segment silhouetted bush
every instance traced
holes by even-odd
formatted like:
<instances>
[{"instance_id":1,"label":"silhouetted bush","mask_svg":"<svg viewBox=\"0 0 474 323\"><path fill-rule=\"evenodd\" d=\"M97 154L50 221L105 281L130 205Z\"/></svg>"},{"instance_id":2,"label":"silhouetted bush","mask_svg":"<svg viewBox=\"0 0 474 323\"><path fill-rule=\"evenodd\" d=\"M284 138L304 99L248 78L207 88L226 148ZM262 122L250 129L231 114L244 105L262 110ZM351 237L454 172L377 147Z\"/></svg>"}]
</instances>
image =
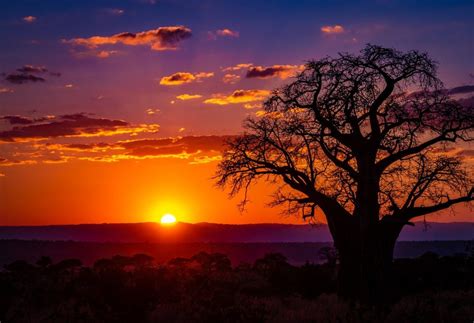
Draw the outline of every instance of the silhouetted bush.
<instances>
[{"instance_id":1,"label":"silhouetted bush","mask_svg":"<svg viewBox=\"0 0 474 323\"><path fill-rule=\"evenodd\" d=\"M334 269L338 265L331 250L325 250L326 264L307 264L298 267L289 264L283 255L275 253L268 254L251 264L243 263L233 267L226 254L201 252L189 258L175 258L165 264L155 264L152 257L145 254L138 254L131 257L117 256L97 260L92 267L84 267L78 259L67 259L54 264L49 257L42 256L35 265L19 260L5 266L0 273L0 321L5 322L266 322L454 322L471 321L474 316L474 257L463 254L443 258L430 252L416 259L397 259L394 263L393 278L397 293L391 306L369 307L345 302L335 296L336 280Z\"/></svg>"}]
</instances>

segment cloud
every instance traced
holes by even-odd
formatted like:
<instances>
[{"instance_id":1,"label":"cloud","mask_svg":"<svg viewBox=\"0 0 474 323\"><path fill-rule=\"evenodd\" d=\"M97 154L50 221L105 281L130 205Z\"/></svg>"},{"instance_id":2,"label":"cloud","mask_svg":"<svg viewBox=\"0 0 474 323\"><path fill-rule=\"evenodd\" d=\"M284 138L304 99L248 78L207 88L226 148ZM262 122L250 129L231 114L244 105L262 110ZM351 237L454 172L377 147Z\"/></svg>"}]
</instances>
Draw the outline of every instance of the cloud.
<instances>
[{"instance_id":1,"label":"cloud","mask_svg":"<svg viewBox=\"0 0 474 323\"><path fill-rule=\"evenodd\" d=\"M234 31L226 28L224 29L218 30L217 29L216 34L223 37L239 37L239 33L238 31Z\"/></svg>"},{"instance_id":2,"label":"cloud","mask_svg":"<svg viewBox=\"0 0 474 323\"><path fill-rule=\"evenodd\" d=\"M240 79L241 77L239 75L235 74L225 74L222 79L223 82L227 84L233 84L237 83Z\"/></svg>"},{"instance_id":3,"label":"cloud","mask_svg":"<svg viewBox=\"0 0 474 323\"><path fill-rule=\"evenodd\" d=\"M18 72L23 73L30 73L37 74L46 73L48 70L43 66L25 65L22 67L17 69Z\"/></svg>"},{"instance_id":4,"label":"cloud","mask_svg":"<svg viewBox=\"0 0 474 323\"><path fill-rule=\"evenodd\" d=\"M84 137L107 136L122 134L157 133L159 126L154 124L133 125L122 120L90 117L82 113L75 114L63 115L57 118L52 119L46 118L36 119L30 124L22 126L16 126L9 130L0 131L0 141L8 142L27 141L31 141L62 137Z\"/></svg>"},{"instance_id":5,"label":"cloud","mask_svg":"<svg viewBox=\"0 0 474 323\"><path fill-rule=\"evenodd\" d=\"M223 149L226 139L230 138L230 136L187 136L185 137L158 139L147 139L119 142L117 145L122 147L128 150L127 154L129 155L141 157L148 156L154 156L167 155L167 156L184 154L189 155L201 153L208 153L212 152L216 153L220 153Z\"/></svg>"},{"instance_id":6,"label":"cloud","mask_svg":"<svg viewBox=\"0 0 474 323\"><path fill-rule=\"evenodd\" d=\"M222 29L221 29L214 31L216 32L212 31L208 32L208 38L211 40L215 40L219 37L236 38L238 38L240 35L238 31L236 31L226 28Z\"/></svg>"},{"instance_id":7,"label":"cloud","mask_svg":"<svg viewBox=\"0 0 474 323\"><path fill-rule=\"evenodd\" d=\"M22 18L23 21L27 23L34 23L37 19L37 17L33 16L29 15L31 16L26 16Z\"/></svg>"},{"instance_id":8,"label":"cloud","mask_svg":"<svg viewBox=\"0 0 474 323\"><path fill-rule=\"evenodd\" d=\"M178 72L171 75L163 77L160 80L160 85L171 86L181 85L183 84L195 82L200 82L205 78L209 78L215 75L211 72L209 73L203 72L195 74L194 74L187 72Z\"/></svg>"},{"instance_id":9,"label":"cloud","mask_svg":"<svg viewBox=\"0 0 474 323\"><path fill-rule=\"evenodd\" d=\"M0 94L8 93L12 93L15 91L9 88L0 88Z\"/></svg>"},{"instance_id":10,"label":"cloud","mask_svg":"<svg viewBox=\"0 0 474 323\"><path fill-rule=\"evenodd\" d=\"M176 98L180 100L190 100L200 98L202 97L202 95L196 94L192 95L194 94L180 94L182 95L178 95Z\"/></svg>"},{"instance_id":11,"label":"cloud","mask_svg":"<svg viewBox=\"0 0 474 323\"><path fill-rule=\"evenodd\" d=\"M68 40L63 40L63 42L71 45L84 47L88 49L95 49L101 46L121 44L128 46L148 46L153 50L157 51L172 50L176 50L180 42L192 36L191 29L184 26L168 26L166 27L160 27L156 29L136 33L130 32L124 32L110 36L94 36L87 38L75 38Z\"/></svg>"},{"instance_id":12,"label":"cloud","mask_svg":"<svg viewBox=\"0 0 474 323\"><path fill-rule=\"evenodd\" d=\"M214 156L220 156L223 150L226 140L233 136L210 136L190 136L170 138L146 139L141 139L122 141L110 144L106 143L78 144L46 144L49 150L56 150L65 152L70 151L93 153L103 153L107 151L108 155L101 154L101 158L96 158L97 161L115 161L136 158L140 159L147 158L177 158L181 159L198 158L208 158L210 161L215 160ZM89 153L89 157L93 157Z\"/></svg>"},{"instance_id":13,"label":"cloud","mask_svg":"<svg viewBox=\"0 0 474 323\"><path fill-rule=\"evenodd\" d=\"M122 9L116 8L108 8L110 9L106 9L106 11L108 14L116 16L120 16L124 14L126 12Z\"/></svg>"},{"instance_id":14,"label":"cloud","mask_svg":"<svg viewBox=\"0 0 474 323\"><path fill-rule=\"evenodd\" d=\"M161 110L156 108L149 108L145 110L146 114L152 116L150 115L154 115L157 114L161 112Z\"/></svg>"},{"instance_id":15,"label":"cloud","mask_svg":"<svg viewBox=\"0 0 474 323\"><path fill-rule=\"evenodd\" d=\"M261 108L262 107L261 103L246 103L245 105L244 103L244 108L247 109Z\"/></svg>"},{"instance_id":16,"label":"cloud","mask_svg":"<svg viewBox=\"0 0 474 323\"><path fill-rule=\"evenodd\" d=\"M326 25L321 27L321 32L323 32L325 34L339 34L344 32L345 30L343 26L339 25Z\"/></svg>"},{"instance_id":17,"label":"cloud","mask_svg":"<svg viewBox=\"0 0 474 323\"><path fill-rule=\"evenodd\" d=\"M26 117L15 115L8 115L4 116L0 116L0 120L4 120L8 122L8 123L12 125L17 124L25 125L34 123L35 122L31 119Z\"/></svg>"},{"instance_id":18,"label":"cloud","mask_svg":"<svg viewBox=\"0 0 474 323\"><path fill-rule=\"evenodd\" d=\"M458 155L469 156L473 156L474 158L474 150L472 149L464 149L466 150L461 150L458 154Z\"/></svg>"},{"instance_id":19,"label":"cloud","mask_svg":"<svg viewBox=\"0 0 474 323\"><path fill-rule=\"evenodd\" d=\"M462 94L474 92L474 85L464 85L466 86L461 86L449 89L448 92L449 95L460 94Z\"/></svg>"},{"instance_id":20,"label":"cloud","mask_svg":"<svg viewBox=\"0 0 474 323\"><path fill-rule=\"evenodd\" d=\"M250 67L254 65L251 63L241 63L236 65L228 67L222 69L223 72L232 72L240 70L249 68Z\"/></svg>"},{"instance_id":21,"label":"cloud","mask_svg":"<svg viewBox=\"0 0 474 323\"><path fill-rule=\"evenodd\" d=\"M264 79L268 78L277 77L284 79L294 75L298 72L304 70L304 65L282 65L262 66L254 65L250 63L242 63L235 65L220 69L226 73L223 79L224 83L228 83L232 84L238 81L240 77L239 72L246 70L245 75L246 78L255 78Z\"/></svg>"},{"instance_id":22,"label":"cloud","mask_svg":"<svg viewBox=\"0 0 474 323\"><path fill-rule=\"evenodd\" d=\"M94 55L95 57L102 58L109 58L110 56L118 53L118 51L114 50L100 50L102 51L95 52Z\"/></svg>"},{"instance_id":23,"label":"cloud","mask_svg":"<svg viewBox=\"0 0 474 323\"><path fill-rule=\"evenodd\" d=\"M190 164L200 164L212 162L221 159L221 155L227 140L234 136L209 136L191 136L150 139L152 138L135 139L122 141L108 142L83 142L63 143L64 139L55 143L47 142L9 143L6 148L11 147L10 151L5 149L6 155L0 157L0 166L10 166L43 163L61 163L78 160L101 162L117 162L122 160L168 158L189 160ZM21 146L21 153L17 152ZM185 130L181 127L180 132Z\"/></svg>"},{"instance_id":24,"label":"cloud","mask_svg":"<svg viewBox=\"0 0 474 323\"><path fill-rule=\"evenodd\" d=\"M302 65L275 65L266 67L260 66L253 66L248 69L246 74L246 78L258 78L262 79L276 77L283 79L293 76L298 72L302 70L305 67Z\"/></svg>"},{"instance_id":25,"label":"cloud","mask_svg":"<svg viewBox=\"0 0 474 323\"><path fill-rule=\"evenodd\" d=\"M21 84L30 83L45 82L46 80L43 74L49 73L49 75L57 77L61 76L61 73L55 72L49 72L47 68L45 66L25 65L23 67L17 68L15 72L7 74L3 74L6 81L13 84Z\"/></svg>"},{"instance_id":26,"label":"cloud","mask_svg":"<svg viewBox=\"0 0 474 323\"><path fill-rule=\"evenodd\" d=\"M89 49L85 51L78 51L74 49L70 51L73 56L79 59L89 58L93 57L103 59L110 58L108 57L114 56L120 53L120 51L114 50L101 50Z\"/></svg>"},{"instance_id":27,"label":"cloud","mask_svg":"<svg viewBox=\"0 0 474 323\"><path fill-rule=\"evenodd\" d=\"M210 104L223 105L252 102L257 101L261 101L267 97L271 92L267 90L258 90L252 89L254 90L237 90L229 95L221 94L216 94L211 98L205 100L204 103Z\"/></svg>"},{"instance_id":28,"label":"cloud","mask_svg":"<svg viewBox=\"0 0 474 323\"><path fill-rule=\"evenodd\" d=\"M5 76L5 80L8 82L15 84L23 84L31 82L32 83L43 82L47 81L42 77L36 76L32 74L23 74L13 73Z\"/></svg>"}]
</instances>

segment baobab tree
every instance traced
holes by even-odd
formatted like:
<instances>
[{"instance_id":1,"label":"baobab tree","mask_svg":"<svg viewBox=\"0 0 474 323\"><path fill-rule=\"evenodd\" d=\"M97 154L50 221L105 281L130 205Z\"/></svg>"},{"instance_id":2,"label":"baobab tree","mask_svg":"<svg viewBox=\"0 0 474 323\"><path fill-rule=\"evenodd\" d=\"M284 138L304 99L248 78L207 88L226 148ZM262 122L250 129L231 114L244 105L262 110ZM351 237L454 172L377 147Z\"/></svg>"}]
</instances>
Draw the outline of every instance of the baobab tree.
<instances>
[{"instance_id":1,"label":"baobab tree","mask_svg":"<svg viewBox=\"0 0 474 323\"><path fill-rule=\"evenodd\" d=\"M412 220L474 199L472 170L459 153L463 143L473 140L474 120L474 108L464 106L449 97L437 75L437 65L427 54L416 51L403 52L368 44L358 55L344 53L335 58L309 61L302 72L289 84L277 89L264 103L264 116L245 119L243 134L229 141L216 175L218 185L229 188L232 196L244 190L241 206L246 205L248 188L256 181L265 180L275 186L274 205L286 204L289 212L300 212L304 218L313 219L318 216L324 216L339 254L339 292L342 296L369 301L383 298L389 278L395 243L404 225L413 225Z\"/></svg>"}]
</instances>

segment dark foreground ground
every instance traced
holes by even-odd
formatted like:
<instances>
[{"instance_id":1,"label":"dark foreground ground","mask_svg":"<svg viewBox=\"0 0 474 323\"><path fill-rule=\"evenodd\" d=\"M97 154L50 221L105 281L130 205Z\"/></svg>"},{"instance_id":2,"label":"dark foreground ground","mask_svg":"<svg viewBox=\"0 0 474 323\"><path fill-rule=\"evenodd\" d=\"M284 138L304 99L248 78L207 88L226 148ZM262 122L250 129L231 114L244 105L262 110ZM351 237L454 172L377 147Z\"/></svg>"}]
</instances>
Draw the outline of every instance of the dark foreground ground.
<instances>
[{"instance_id":1,"label":"dark foreground ground","mask_svg":"<svg viewBox=\"0 0 474 323\"><path fill-rule=\"evenodd\" d=\"M427 252L416 258L400 258L395 260L393 275L386 288L392 288L393 302L391 306L367 307L345 302L336 297L337 255L327 246L318 251L319 264L308 263L296 266L289 263L284 255L277 253L269 253L251 262L232 263L226 254L211 252L199 252L192 256L174 258L164 263L142 253L131 256L116 256L99 259L87 267L78 259L66 259L55 261L48 257L38 255L34 261L17 260L5 265L0 274L0 322L361 322L472 322L474 315L474 255L471 248L464 252L441 256L432 252ZM85 251L92 252L95 245L81 244Z\"/></svg>"}]
</instances>

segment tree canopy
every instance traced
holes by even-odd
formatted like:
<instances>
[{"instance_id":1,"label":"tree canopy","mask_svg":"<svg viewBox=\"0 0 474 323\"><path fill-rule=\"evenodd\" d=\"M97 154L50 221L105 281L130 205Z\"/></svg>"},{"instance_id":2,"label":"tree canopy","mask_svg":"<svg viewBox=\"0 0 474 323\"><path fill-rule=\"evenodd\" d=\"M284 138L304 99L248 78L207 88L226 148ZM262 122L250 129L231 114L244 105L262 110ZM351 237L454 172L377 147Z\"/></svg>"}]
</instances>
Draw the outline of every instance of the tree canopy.
<instances>
[{"instance_id":1,"label":"tree canopy","mask_svg":"<svg viewBox=\"0 0 474 323\"><path fill-rule=\"evenodd\" d=\"M304 217L313 217L318 206L330 222L332 217L364 217L376 221L383 219L405 223L416 217L445 209L457 203L473 201L474 197L472 167L465 163L452 145L473 140L474 120L474 108L462 105L450 97L437 76L437 64L427 54L416 51L402 52L369 44L357 55L343 53L336 57L309 61L302 72L290 83L274 91L264 103L264 114L260 117L251 117L245 120L243 134L229 141L217 172L218 185L230 187L231 196L242 190L246 193L241 205L247 203L247 190L253 182L262 178L276 184L274 204L288 203L290 212L302 211Z\"/></svg>"}]
</instances>

